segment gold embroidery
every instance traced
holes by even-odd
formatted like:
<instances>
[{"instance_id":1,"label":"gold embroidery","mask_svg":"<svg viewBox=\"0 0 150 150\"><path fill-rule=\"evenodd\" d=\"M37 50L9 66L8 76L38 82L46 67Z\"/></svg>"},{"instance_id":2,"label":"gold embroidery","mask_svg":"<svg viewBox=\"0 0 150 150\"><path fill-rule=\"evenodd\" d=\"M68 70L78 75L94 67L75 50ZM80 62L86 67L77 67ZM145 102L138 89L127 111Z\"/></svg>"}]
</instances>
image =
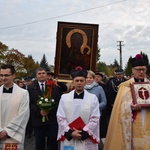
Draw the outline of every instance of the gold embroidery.
<instances>
[{"instance_id":1,"label":"gold embroidery","mask_svg":"<svg viewBox=\"0 0 150 150\"><path fill-rule=\"evenodd\" d=\"M5 146L5 150L18 150L18 148L16 147L18 147L17 144L18 143L6 143Z\"/></svg>"},{"instance_id":2,"label":"gold embroidery","mask_svg":"<svg viewBox=\"0 0 150 150\"><path fill-rule=\"evenodd\" d=\"M150 141L149 143L150 136L146 136L146 134L144 137L140 138L133 138L133 146L136 147L144 147L145 145L149 145L150 147Z\"/></svg>"},{"instance_id":3,"label":"gold embroidery","mask_svg":"<svg viewBox=\"0 0 150 150\"><path fill-rule=\"evenodd\" d=\"M130 96L131 96L130 92L127 92L124 96L122 102L122 107L121 105L122 109L121 108L122 112L122 115L121 113L122 118L121 116L122 126L123 132L125 145L126 149L130 149L131 147L131 135L132 129L131 131L132 123L132 114L130 106L129 106L131 102Z\"/></svg>"},{"instance_id":4,"label":"gold embroidery","mask_svg":"<svg viewBox=\"0 0 150 150\"><path fill-rule=\"evenodd\" d=\"M72 34L76 33L76 32L81 34L83 38L83 42L80 48L81 53L84 54L84 49L87 48L88 50L89 51L85 54L89 55L91 53L91 49L87 44L88 41L86 33L82 30L78 29L73 29L67 34L66 39L66 43L69 48L71 47L71 41L70 41Z\"/></svg>"}]
</instances>

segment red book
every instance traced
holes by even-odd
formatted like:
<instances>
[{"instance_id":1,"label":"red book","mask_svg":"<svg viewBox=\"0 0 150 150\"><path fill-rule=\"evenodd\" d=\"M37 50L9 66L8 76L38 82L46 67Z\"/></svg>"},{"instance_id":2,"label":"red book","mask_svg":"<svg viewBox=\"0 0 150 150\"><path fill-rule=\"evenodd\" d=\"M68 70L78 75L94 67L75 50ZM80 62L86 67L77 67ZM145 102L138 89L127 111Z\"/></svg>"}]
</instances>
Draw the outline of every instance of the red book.
<instances>
[{"instance_id":1,"label":"red book","mask_svg":"<svg viewBox=\"0 0 150 150\"><path fill-rule=\"evenodd\" d=\"M85 124L82 119L83 118L79 117L78 118L74 120L74 121L69 124L69 126L71 129L76 128L78 130L82 130L84 128Z\"/></svg>"},{"instance_id":2,"label":"red book","mask_svg":"<svg viewBox=\"0 0 150 150\"><path fill-rule=\"evenodd\" d=\"M69 126L72 130L74 128L78 130L82 130L84 128L85 124L81 117L79 117L73 121L69 124ZM92 142L97 143L98 143L95 138L94 140L92 136L88 137L90 138Z\"/></svg>"},{"instance_id":3,"label":"red book","mask_svg":"<svg viewBox=\"0 0 150 150\"><path fill-rule=\"evenodd\" d=\"M76 119L68 125L73 131L73 128L76 128L78 130L82 130L84 128L85 124L81 118L82 117L79 117ZM65 140L65 137L63 136L58 140L63 141Z\"/></svg>"}]
</instances>

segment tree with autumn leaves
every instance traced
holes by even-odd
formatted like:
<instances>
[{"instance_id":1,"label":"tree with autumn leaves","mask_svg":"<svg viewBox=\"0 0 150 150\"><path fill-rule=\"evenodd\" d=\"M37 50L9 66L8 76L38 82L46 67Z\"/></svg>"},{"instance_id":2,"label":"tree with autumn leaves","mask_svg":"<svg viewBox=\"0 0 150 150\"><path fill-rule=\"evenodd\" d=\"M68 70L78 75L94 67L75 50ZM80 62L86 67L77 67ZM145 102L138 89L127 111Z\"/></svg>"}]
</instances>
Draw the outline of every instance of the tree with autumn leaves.
<instances>
[{"instance_id":1,"label":"tree with autumn leaves","mask_svg":"<svg viewBox=\"0 0 150 150\"><path fill-rule=\"evenodd\" d=\"M27 76L35 76L35 70L39 67L39 63L34 61L34 58L33 60L32 56L25 57L25 55L20 52L16 49L10 49L9 51L8 46L7 46L1 42L0 43L0 64L4 63L8 63L14 65L16 69L16 77L19 78L23 78Z\"/></svg>"},{"instance_id":2,"label":"tree with autumn leaves","mask_svg":"<svg viewBox=\"0 0 150 150\"><path fill-rule=\"evenodd\" d=\"M27 76L30 76L35 77L35 72L38 67L43 67L47 70L50 70L47 68L52 68L50 67L49 67L46 58L44 54L43 57L40 63L40 65L37 61L36 63L30 54L28 57L27 57L16 49L11 49L9 50L8 46L0 42L0 65L3 63L8 63L12 64L16 67L17 77L18 78L23 78ZM115 59L113 64L108 66L108 65L105 64L105 62L101 62L100 59L100 48L98 48L96 58L96 71L105 72L105 74L109 76L113 75L114 70L117 68L118 68L119 65L116 59ZM132 71L131 65L130 62L132 58L131 56L130 56L127 63L126 62L126 66L124 70L126 76L130 76ZM149 64L148 55L142 52L141 53L143 56L148 62L148 63ZM149 77L150 75L150 65L149 65L148 65L147 74Z\"/></svg>"}]
</instances>

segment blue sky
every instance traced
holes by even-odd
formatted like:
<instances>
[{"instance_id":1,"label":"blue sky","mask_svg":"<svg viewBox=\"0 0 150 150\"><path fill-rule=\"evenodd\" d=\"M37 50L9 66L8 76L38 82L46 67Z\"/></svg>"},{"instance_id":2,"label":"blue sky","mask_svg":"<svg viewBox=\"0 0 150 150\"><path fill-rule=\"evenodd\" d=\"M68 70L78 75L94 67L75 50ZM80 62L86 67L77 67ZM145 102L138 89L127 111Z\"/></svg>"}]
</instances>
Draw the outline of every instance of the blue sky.
<instances>
[{"instance_id":1,"label":"blue sky","mask_svg":"<svg viewBox=\"0 0 150 150\"><path fill-rule=\"evenodd\" d=\"M122 49L123 67L125 66L130 56L134 56L141 51L145 53L150 57L150 9L150 0L104 0L106 1L98 0L57 0L53 1L49 0L0 0L0 41L10 47L10 49L13 48L17 49L25 55L32 55L34 60L39 61L39 63L42 58L43 54L45 54L49 64L53 65L54 61L56 45L56 39L57 25L58 21L71 22L88 23L95 24L99 24L99 35L98 44L101 49L101 56L100 60L108 64L113 63L115 58L119 63L120 59L119 54L118 45L117 41L124 41Z\"/></svg>"}]
</instances>

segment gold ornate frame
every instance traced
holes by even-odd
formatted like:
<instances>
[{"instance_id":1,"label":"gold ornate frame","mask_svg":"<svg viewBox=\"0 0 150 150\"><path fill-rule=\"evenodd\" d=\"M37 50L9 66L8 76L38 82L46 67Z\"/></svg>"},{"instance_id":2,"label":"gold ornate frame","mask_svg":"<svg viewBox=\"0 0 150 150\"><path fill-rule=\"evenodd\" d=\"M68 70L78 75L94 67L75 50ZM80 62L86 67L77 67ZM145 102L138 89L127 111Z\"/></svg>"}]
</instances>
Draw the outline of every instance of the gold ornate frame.
<instances>
[{"instance_id":1,"label":"gold ornate frame","mask_svg":"<svg viewBox=\"0 0 150 150\"><path fill-rule=\"evenodd\" d=\"M131 86L130 84L131 90L133 101L133 103L138 104L140 104L142 106L150 106L150 83L148 82L134 82L136 83L132 83Z\"/></svg>"},{"instance_id":2,"label":"gold ornate frame","mask_svg":"<svg viewBox=\"0 0 150 150\"><path fill-rule=\"evenodd\" d=\"M96 65L97 42L98 40L98 25L96 24L73 23L69 22L58 22L57 33L56 49L55 58L55 74L57 78L62 79L71 79L70 75L70 71L76 68L74 67L80 66L84 69L88 70L92 70L95 71Z\"/></svg>"}]
</instances>

